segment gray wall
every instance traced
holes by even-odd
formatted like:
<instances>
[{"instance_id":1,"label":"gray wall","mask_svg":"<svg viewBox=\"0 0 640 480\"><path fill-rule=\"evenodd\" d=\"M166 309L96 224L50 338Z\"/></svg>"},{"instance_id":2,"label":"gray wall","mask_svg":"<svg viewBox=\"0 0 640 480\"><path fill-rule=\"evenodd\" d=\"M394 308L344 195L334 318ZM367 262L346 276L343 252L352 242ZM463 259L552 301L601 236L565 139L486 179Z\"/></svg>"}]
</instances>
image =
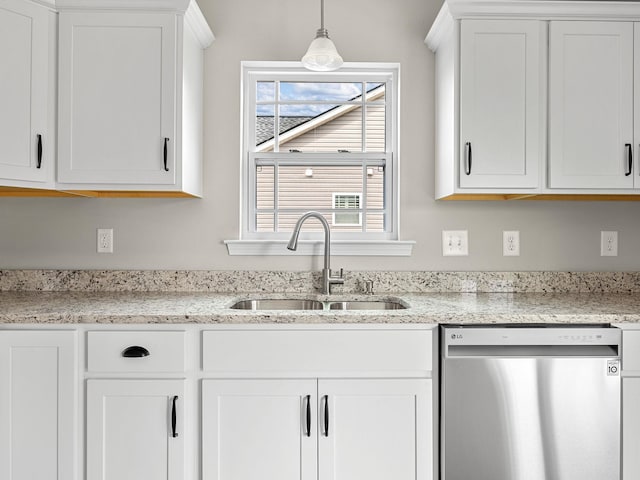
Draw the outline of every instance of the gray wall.
<instances>
[{"instance_id":1,"label":"gray wall","mask_svg":"<svg viewBox=\"0 0 640 480\"><path fill-rule=\"evenodd\" d=\"M217 38L205 54L205 199L130 199L0 198L0 268L125 269L300 270L320 267L318 258L296 256L258 257L230 257L222 241L237 238L239 228L240 60L297 60L303 55L319 24L319 0L198 0ZM413 257L337 257L332 264L350 270L640 270L640 203L604 202L526 202L514 203L482 202L434 202L434 57L422 42L441 4L440 0L327 0L326 5L327 28L346 61L380 61L401 62L401 238L417 241ZM441 229L469 229L470 251L469 257L441 257ZM599 257L600 230L619 230L619 257ZM502 257L502 230L521 230L521 257ZM114 227L115 254L96 254L96 229Z\"/></svg>"}]
</instances>

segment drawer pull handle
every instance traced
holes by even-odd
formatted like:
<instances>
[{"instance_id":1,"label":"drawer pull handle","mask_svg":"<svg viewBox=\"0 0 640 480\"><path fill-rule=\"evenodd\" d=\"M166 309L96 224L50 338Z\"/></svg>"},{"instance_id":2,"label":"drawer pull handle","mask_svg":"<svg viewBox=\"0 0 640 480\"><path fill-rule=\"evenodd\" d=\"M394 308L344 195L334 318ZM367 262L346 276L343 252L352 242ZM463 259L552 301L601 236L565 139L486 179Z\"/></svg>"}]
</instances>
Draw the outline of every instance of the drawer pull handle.
<instances>
[{"instance_id":1,"label":"drawer pull handle","mask_svg":"<svg viewBox=\"0 0 640 480\"><path fill-rule=\"evenodd\" d=\"M150 356L150 352L144 347L140 346L129 346L122 352L122 356L128 358L138 358Z\"/></svg>"},{"instance_id":2,"label":"drawer pull handle","mask_svg":"<svg viewBox=\"0 0 640 480\"><path fill-rule=\"evenodd\" d=\"M42 135L41 134L37 134L37 161L36 168L39 169L41 168L43 151L42 139Z\"/></svg>"},{"instance_id":3,"label":"drawer pull handle","mask_svg":"<svg viewBox=\"0 0 640 480\"><path fill-rule=\"evenodd\" d=\"M626 147L627 153L628 167L626 173L625 171L625 176L627 176L631 175L633 167L633 157L632 148L633 148L631 144L625 144L625 149Z\"/></svg>"},{"instance_id":4,"label":"drawer pull handle","mask_svg":"<svg viewBox=\"0 0 640 480\"><path fill-rule=\"evenodd\" d=\"M324 436L327 437L329 436L329 406L328 402L329 398L327 394L323 397L324 399L324 413L323 417L324 417L323 421L324 425Z\"/></svg>"},{"instance_id":5,"label":"drawer pull handle","mask_svg":"<svg viewBox=\"0 0 640 480\"><path fill-rule=\"evenodd\" d=\"M177 429L176 428L177 420L176 403L178 399L178 396L173 396L172 407L171 421L172 433L172 437L174 438L178 437Z\"/></svg>"},{"instance_id":6,"label":"drawer pull handle","mask_svg":"<svg viewBox=\"0 0 640 480\"><path fill-rule=\"evenodd\" d=\"M169 140L169 138L165 137L164 140L163 154L164 170L168 172L169 171L168 164L168 149L167 144Z\"/></svg>"},{"instance_id":7,"label":"drawer pull handle","mask_svg":"<svg viewBox=\"0 0 640 480\"><path fill-rule=\"evenodd\" d=\"M310 403L311 397L312 396L308 395L305 397L306 403L306 436L309 437L311 436L311 408Z\"/></svg>"},{"instance_id":8,"label":"drawer pull handle","mask_svg":"<svg viewBox=\"0 0 640 480\"><path fill-rule=\"evenodd\" d=\"M472 164L472 149L471 142L466 142L465 147L465 173L467 176L471 174Z\"/></svg>"}]
</instances>

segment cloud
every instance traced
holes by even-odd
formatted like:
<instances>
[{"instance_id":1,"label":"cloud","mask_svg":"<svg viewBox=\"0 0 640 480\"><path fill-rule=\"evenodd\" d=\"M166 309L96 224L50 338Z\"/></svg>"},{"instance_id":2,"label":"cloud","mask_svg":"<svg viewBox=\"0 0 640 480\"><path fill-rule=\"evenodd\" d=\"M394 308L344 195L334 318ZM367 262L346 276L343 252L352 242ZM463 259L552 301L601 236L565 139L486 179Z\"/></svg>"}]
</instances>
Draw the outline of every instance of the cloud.
<instances>
[{"instance_id":1,"label":"cloud","mask_svg":"<svg viewBox=\"0 0 640 480\"><path fill-rule=\"evenodd\" d=\"M340 103L349 101L362 95L362 82L280 82L280 89L279 96L281 116L316 116L334 108ZM257 102L275 102L275 82L257 82ZM273 116L275 111L274 105L268 104L266 105L257 105L257 115L264 116ZM370 90L381 84L366 83L366 88ZM326 102L328 103L290 104L286 102Z\"/></svg>"}]
</instances>

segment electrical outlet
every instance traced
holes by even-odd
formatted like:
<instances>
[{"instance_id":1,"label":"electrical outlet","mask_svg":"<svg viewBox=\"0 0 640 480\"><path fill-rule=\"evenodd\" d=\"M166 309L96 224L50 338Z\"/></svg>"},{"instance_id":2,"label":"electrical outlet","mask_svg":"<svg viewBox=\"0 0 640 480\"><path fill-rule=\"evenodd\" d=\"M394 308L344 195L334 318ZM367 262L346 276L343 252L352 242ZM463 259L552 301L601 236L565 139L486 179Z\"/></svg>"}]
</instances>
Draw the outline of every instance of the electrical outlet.
<instances>
[{"instance_id":1,"label":"electrical outlet","mask_svg":"<svg viewBox=\"0 0 640 480\"><path fill-rule=\"evenodd\" d=\"M443 256L468 256L468 231L464 230L460 231L442 231L442 242Z\"/></svg>"},{"instance_id":2,"label":"electrical outlet","mask_svg":"<svg viewBox=\"0 0 640 480\"><path fill-rule=\"evenodd\" d=\"M113 229L97 229L97 253L113 253Z\"/></svg>"},{"instance_id":3,"label":"electrical outlet","mask_svg":"<svg viewBox=\"0 0 640 480\"><path fill-rule=\"evenodd\" d=\"M601 231L601 256L618 256L618 231Z\"/></svg>"},{"instance_id":4,"label":"electrical outlet","mask_svg":"<svg viewBox=\"0 0 640 480\"><path fill-rule=\"evenodd\" d=\"M503 256L520 256L520 244L519 231L503 231Z\"/></svg>"}]
</instances>

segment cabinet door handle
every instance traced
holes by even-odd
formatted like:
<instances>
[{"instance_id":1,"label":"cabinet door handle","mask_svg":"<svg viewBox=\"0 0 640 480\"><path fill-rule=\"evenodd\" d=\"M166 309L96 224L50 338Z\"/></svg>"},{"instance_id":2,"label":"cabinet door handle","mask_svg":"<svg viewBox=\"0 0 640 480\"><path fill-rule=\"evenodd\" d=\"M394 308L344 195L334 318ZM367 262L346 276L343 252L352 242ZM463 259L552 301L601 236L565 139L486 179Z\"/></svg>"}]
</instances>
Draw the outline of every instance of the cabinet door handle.
<instances>
[{"instance_id":1,"label":"cabinet door handle","mask_svg":"<svg viewBox=\"0 0 640 480\"><path fill-rule=\"evenodd\" d=\"M310 405L311 395L307 395L305 398L306 404L306 436L309 437L311 436L311 407Z\"/></svg>"},{"instance_id":2,"label":"cabinet door handle","mask_svg":"<svg viewBox=\"0 0 640 480\"><path fill-rule=\"evenodd\" d=\"M171 423L172 431L172 437L174 438L178 437L177 428L177 418L176 403L178 399L178 396L173 396L172 405Z\"/></svg>"},{"instance_id":3,"label":"cabinet door handle","mask_svg":"<svg viewBox=\"0 0 640 480\"><path fill-rule=\"evenodd\" d=\"M145 347L139 346L129 346L122 352L122 356L128 358L135 358L146 357L150 355L150 352Z\"/></svg>"},{"instance_id":4,"label":"cabinet door handle","mask_svg":"<svg viewBox=\"0 0 640 480\"><path fill-rule=\"evenodd\" d=\"M41 134L37 134L37 159L36 168L39 169L41 168L43 149L42 140L42 136Z\"/></svg>"},{"instance_id":5,"label":"cabinet door handle","mask_svg":"<svg viewBox=\"0 0 640 480\"><path fill-rule=\"evenodd\" d=\"M471 174L472 164L472 149L471 142L466 142L465 147L465 172L466 176Z\"/></svg>"},{"instance_id":6,"label":"cabinet door handle","mask_svg":"<svg viewBox=\"0 0 640 480\"><path fill-rule=\"evenodd\" d=\"M169 138L165 137L164 140L163 156L164 164L164 170L168 172L169 171L168 164L168 149L167 145L169 141Z\"/></svg>"},{"instance_id":7,"label":"cabinet door handle","mask_svg":"<svg viewBox=\"0 0 640 480\"><path fill-rule=\"evenodd\" d=\"M323 396L324 402L324 411L323 415L324 431L324 436L327 437L329 436L329 412L328 395L324 395L326 396Z\"/></svg>"},{"instance_id":8,"label":"cabinet door handle","mask_svg":"<svg viewBox=\"0 0 640 480\"><path fill-rule=\"evenodd\" d=\"M625 174L625 176L627 176L631 175L632 171L633 164L633 160L632 145L628 143L624 145L627 150L628 169Z\"/></svg>"}]
</instances>

